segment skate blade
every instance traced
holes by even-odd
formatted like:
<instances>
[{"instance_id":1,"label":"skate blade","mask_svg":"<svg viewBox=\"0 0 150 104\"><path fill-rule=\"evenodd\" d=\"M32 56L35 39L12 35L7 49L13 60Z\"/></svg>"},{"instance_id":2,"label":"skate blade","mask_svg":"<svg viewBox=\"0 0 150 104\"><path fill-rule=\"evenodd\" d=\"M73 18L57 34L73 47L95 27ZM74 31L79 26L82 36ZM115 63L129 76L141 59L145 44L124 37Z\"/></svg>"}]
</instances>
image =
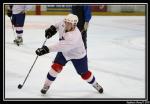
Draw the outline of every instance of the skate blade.
<instances>
[{"instance_id":1,"label":"skate blade","mask_svg":"<svg viewBox=\"0 0 150 104\"><path fill-rule=\"evenodd\" d=\"M23 45L23 43L18 43L14 42L14 44L16 44L18 46Z\"/></svg>"}]
</instances>

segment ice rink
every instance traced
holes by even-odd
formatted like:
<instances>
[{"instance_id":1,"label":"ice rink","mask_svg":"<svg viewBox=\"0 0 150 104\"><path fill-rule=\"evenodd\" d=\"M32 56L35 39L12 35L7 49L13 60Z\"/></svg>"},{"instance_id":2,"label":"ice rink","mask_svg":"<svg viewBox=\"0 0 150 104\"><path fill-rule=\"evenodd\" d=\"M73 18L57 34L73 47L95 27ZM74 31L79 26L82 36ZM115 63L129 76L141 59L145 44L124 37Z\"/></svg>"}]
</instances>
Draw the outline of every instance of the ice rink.
<instances>
[{"instance_id":1,"label":"ice rink","mask_svg":"<svg viewBox=\"0 0 150 104\"><path fill-rule=\"evenodd\" d=\"M40 47L41 47L45 39L45 29L49 27L52 24L64 18L64 16L31 16L27 15L25 22L24 33L23 38L25 43L19 47L13 44L14 37L14 33L11 25L10 18L5 17L5 64L4 73L5 77L4 84L4 97L7 99L24 99L22 98L30 99L34 98L35 99L124 99L145 98L145 70L145 47L145 16L93 16L90 22L88 32L88 48L87 53L88 51L89 69L92 71L100 85L102 85L104 89L104 94L99 94L93 87L83 80L81 78L76 72L71 62L66 65L63 70L58 76L52 85L47 93L48 94L44 96L39 92L43 86L47 73L50 69L52 62L55 57L56 53L50 53L46 55L38 57L38 58L25 84L21 90L17 88L18 84L22 84L36 57L35 50ZM52 38L46 41L46 45L51 45L58 41L58 34Z\"/></svg>"}]
</instances>

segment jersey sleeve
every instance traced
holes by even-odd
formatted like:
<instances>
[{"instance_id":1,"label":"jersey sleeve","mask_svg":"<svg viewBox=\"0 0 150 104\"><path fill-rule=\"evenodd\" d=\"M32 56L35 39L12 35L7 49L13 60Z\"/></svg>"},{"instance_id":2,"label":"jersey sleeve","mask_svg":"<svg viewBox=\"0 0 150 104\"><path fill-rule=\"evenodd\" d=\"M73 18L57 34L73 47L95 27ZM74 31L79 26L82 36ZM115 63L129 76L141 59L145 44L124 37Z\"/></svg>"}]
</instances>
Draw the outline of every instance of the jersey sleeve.
<instances>
[{"instance_id":1,"label":"jersey sleeve","mask_svg":"<svg viewBox=\"0 0 150 104\"><path fill-rule=\"evenodd\" d=\"M55 27L57 31L59 30L59 26L61 22L58 22L54 24Z\"/></svg>"}]
</instances>

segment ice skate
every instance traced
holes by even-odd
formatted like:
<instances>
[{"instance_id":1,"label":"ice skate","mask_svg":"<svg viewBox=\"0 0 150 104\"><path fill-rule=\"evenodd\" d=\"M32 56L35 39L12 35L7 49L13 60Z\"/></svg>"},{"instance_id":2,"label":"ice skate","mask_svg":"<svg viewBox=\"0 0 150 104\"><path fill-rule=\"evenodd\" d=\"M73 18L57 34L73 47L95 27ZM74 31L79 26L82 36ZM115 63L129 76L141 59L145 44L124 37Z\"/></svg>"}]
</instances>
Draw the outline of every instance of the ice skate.
<instances>
[{"instance_id":1,"label":"ice skate","mask_svg":"<svg viewBox=\"0 0 150 104\"><path fill-rule=\"evenodd\" d=\"M17 37L14 41L14 43L18 45L18 46L23 44L23 38L21 37Z\"/></svg>"},{"instance_id":2,"label":"ice skate","mask_svg":"<svg viewBox=\"0 0 150 104\"><path fill-rule=\"evenodd\" d=\"M49 86L44 85L44 86L41 90L42 95L43 94L46 94L47 90L48 92Z\"/></svg>"},{"instance_id":3,"label":"ice skate","mask_svg":"<svg viewBox=\"0 0 150 104\"><path fill-rule=\"evenodd\" d=\"M103 89L98 83L94 83L96 84L92 86L100 93L103 93Z\"/></svg>"}]
</instances>

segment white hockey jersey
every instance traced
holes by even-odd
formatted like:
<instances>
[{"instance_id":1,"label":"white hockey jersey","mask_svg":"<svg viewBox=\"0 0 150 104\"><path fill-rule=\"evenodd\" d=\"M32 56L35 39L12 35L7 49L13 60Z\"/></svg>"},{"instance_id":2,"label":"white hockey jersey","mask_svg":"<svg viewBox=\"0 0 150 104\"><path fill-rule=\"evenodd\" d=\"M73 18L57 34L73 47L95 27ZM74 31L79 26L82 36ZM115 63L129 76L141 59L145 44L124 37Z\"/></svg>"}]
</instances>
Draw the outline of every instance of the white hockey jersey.
<instances>
[{"instance_id":1,"label":"white hockey jersey","mask_svg":"<svg viewBox=\"0 0 150 104\"><path fill-rule=\"evenodd\" d=\"M32 5L13 5L12 12L14 14L18 14L22 12L23 11L27 11L31 9L32 9Z\"/></svg>"},{"instance_id":2,"label":"white hockey jersey","mask_svg":"<svg viewBox=\"0 0 150 104\"><path fill-rule=\"evenodd\" d=\"M59 32L59 40L61 40L57 43L53 45L48 47L51 53L52 52L62 52L63 56L67 59L65 60L75 59L79 59L83 58L86 54L86 52L83 41L82 42L82 37L80 32L78 28L76 27L74 31L66 32L65 31L65 25L63 21L62 22L56 23L55 26L56 27L58 32Z\"/></svg>"}]
</instances>

